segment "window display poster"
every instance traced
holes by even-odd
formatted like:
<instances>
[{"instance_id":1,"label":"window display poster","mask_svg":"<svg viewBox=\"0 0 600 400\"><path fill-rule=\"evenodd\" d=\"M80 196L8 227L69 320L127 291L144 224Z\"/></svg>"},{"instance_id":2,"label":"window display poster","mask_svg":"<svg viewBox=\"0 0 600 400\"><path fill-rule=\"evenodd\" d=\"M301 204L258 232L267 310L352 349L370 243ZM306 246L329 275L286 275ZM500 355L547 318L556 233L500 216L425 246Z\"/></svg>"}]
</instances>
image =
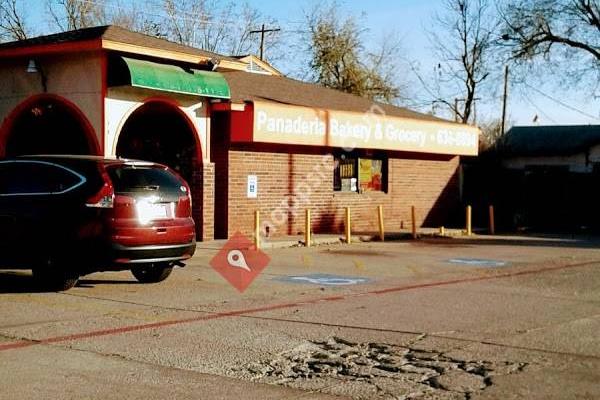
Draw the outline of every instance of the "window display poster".
<instances>
[{"instance_id":1,"label":"window display poster","mask_svg":"<svg viewBox=\"0 0 600 400\"><path fill-rule=\"evenodd\" d=\"M382 160L364 159L359 159L359 179L361 191L382 191L382 168L383 162Z\"/></svg>"}]
</instances>

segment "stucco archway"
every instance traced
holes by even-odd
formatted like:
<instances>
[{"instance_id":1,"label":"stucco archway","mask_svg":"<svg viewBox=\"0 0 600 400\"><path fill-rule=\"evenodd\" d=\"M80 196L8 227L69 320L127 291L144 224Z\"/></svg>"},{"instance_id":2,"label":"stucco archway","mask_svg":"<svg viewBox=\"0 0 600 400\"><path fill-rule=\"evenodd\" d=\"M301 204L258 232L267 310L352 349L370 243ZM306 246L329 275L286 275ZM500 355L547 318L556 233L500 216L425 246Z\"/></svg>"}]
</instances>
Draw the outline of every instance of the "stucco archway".
<instances>
[{"instance_id":1,"label":"stucco archway","mask_svg":"<svg viewBox=\"0 0 600 400\"><path fill-rule=\"evenodd\" d=\"M30 97L15 108L5 120L0 133L0 157L11 157L28 154L84 154L97 155L101 153L95 133L90 123L78 107L69 101L57 95L44 94Z\"/></svg>"},{"instance_id":2,"label":"stucco archway","mask_svg":"<svg viewBox=\"0 0 600 400\"><path fill-rule=\"evenodd\" d=\"M195 128L190 120L177 105L161 100L152 100L144 103L128 116L119 133L116 148L116 155L120 157L139 159L162 163L172 168L178 172L192 185L193 175L198 165L199 155L201 151L197 133Z\"/></svg>"},{"instance_id":3,"label":"stucco archway","mask_svg":"<svg viewBox=\"0 0 600 400\"><path fill-rule=\"evenodd\" d=\"M176 103L160 99L146 101L127 117L118 134L115 154L120 157L151 161L165 164L179 173L188 183L191 189L193 208L193 215L199 239L203 237L203 217L202 208L203 202L202 154L200 141L195 127L189 118Z\"/></svg>"}]
</instances>

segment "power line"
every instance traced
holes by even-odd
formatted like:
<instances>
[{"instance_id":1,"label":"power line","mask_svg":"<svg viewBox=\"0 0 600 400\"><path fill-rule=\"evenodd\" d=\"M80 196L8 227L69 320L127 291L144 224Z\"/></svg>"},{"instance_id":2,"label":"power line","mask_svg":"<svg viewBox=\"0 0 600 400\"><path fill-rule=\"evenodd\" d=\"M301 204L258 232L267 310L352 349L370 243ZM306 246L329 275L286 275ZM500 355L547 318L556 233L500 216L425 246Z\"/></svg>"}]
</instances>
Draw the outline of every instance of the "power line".
<instances>
[{"instance_id":1,"label":"power line","mask_svg":"<svg viewBox=\"0 0 600 400\"><path fill-rule=\"evenodd\" d=\"M535 104L527 94L523 93L522 96L528 103L532 106L541 114L550 121L555 124L557 124L557 121L548 115L548 114Z\"/></svg>"},{"instance_id":2,"label":"power line","mask_svg":"<svg viewBox=\"0 0 600 400\"><path fill-rule=\"evenodd\" d=\"M532 86L525 82L522 82L524 85L541 95L557 103L564 107L580 114L589 118L591 118L600 121L600 118L596 116L587 113L568 104L564 103L564 102L553 97Z\"/></svg>"}]
</instances>

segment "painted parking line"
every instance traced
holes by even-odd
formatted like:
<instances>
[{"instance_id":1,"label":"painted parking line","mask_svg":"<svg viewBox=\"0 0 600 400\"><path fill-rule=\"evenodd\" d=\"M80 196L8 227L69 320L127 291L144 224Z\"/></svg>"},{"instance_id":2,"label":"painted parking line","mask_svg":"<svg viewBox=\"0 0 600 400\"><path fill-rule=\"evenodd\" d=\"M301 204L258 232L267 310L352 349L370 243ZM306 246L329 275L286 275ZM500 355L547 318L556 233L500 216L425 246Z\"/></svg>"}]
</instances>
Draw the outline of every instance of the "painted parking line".
<instances>
[{"instance_id":1,"label":"painted parking line","mask_svg":"<svg viewBox=\"0 0 600 400\"><path fill-rule=\"evenodd\" d=\"M59 336L36 340L29 339L0 344L0 352L40 345L52 344L84 339L123 334L151 329L161 328L211 320L248 315L262 312L313 305L321 303L344 300L362 296L371 296L413 290L446 286L464 283L486 281L529 275L547 272L577 268L600 264L600 259L581 263L560 265L523 271L510 272L488 276L482 276L410 285L391 287L383 289L333 296L322 297L295 302L274 304L261 307L244 309L199 316L190 318L162 321L151 323L127 326L102 330L98 330L63 336Z\"/></svg>"}]
</instances>

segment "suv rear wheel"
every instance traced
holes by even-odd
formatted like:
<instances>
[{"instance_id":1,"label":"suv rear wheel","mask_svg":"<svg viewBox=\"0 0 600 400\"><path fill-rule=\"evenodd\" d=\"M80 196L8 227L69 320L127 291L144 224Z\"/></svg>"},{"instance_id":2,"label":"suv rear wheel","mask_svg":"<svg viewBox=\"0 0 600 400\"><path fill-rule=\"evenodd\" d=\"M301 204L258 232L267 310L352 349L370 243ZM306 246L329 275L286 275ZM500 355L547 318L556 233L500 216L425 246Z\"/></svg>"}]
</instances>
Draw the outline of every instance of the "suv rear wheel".
<instances>
[{"instance_id":1,"label":"suv rear wheel","mask_svg":"<svg viewBox=\"0 0 600 400\"><path fill-rule=\"evenodd\" d=\"M165 280L171 273L173 268L170 263L152 263L148 264L145 264L141 266L133 268L131 271L134 277L141 283L157 283Z\"/></svg>"}]
</instances>

